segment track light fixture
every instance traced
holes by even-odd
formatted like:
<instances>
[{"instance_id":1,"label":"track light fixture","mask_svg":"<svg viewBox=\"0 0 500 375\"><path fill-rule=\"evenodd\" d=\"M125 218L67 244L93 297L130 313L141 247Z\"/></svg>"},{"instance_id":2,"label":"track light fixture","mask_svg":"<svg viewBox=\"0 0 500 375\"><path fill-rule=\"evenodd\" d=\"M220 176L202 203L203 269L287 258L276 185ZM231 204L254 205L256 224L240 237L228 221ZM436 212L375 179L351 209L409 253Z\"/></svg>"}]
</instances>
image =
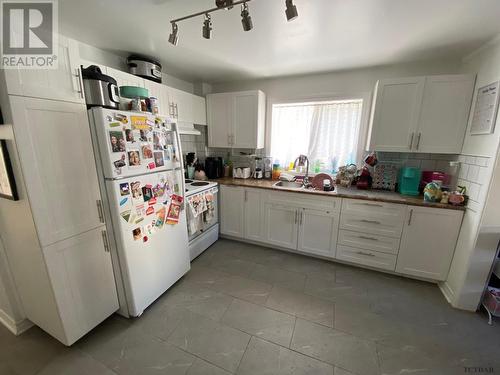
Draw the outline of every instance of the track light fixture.
<instances>
[{"instance_id":1,"label":"track light fixture","mask_svg":"<svg viewBox=\"0 0 500 375\"><path fill-rule=\"evenodd\" d=\"M242 9L241 13L243 30L245 31L249 31L253 29L253 24L252 19L249 13L248 3L243 3L241 9L242 7Z\"/></svg>"},{"instance_id":2,"label":"track light fixture","mask_svg":"<svg viewBox=\"0 0 500 375\"><path fill-rule=\"evenodd\" d=\"M287 21L291 21L297 18L298 16L298 12L296 7L293 3L293 0L286 0L285 2L286 6L286 10L285 12L287 19Z\"/></svg>"},{"instance_id":3,"label":"track light fixture","mask_svg":"<svg viewBox=\"0 0 500 375\"><path fill-rule=\"evenodd\" d=\"M249 13L248 2L253 0L215 0L215 8L192 14L170 21L172 25L172 32L169 37L169 42L174 45L178 45L178 28L177 23L185 20L204 15L205 17L202 30L202 36L207 39L210 39L212 35L212 25L210 13L224 9L229 10L238 5L242 5L241 9L242 24L244 31L249 31L253 29L253 24L252 19ZM285 13L288 21L291 21L298 17L298 12L296 7L293 3L293 0L285 0L286 9Z\"/></svg>"},{"instance_id":4,"label":"track light fixture","mask_svg":"<svg viewBox=\"0 0 500 375\"><path fill-rule=\"evenodd\" d=\"M211 16L207 13L206 15L205 13L205 18L202 30L202 34L203 38L207 39L211 39L212 33L212 27Z\"/></svg>"},{"instance_id":5,"label":"track light fixture","mask_svg":"<svg viewBox=\"0 0 500 375\"><path fill-rule=\"evenodd\" d=\"M172 23L172 32L169 36L169 39L168 39L171 44L175 46L178 44L179 37L178 36L178 27L176 23L174 23L176 22Z\"/></svg>"}]
</instances>

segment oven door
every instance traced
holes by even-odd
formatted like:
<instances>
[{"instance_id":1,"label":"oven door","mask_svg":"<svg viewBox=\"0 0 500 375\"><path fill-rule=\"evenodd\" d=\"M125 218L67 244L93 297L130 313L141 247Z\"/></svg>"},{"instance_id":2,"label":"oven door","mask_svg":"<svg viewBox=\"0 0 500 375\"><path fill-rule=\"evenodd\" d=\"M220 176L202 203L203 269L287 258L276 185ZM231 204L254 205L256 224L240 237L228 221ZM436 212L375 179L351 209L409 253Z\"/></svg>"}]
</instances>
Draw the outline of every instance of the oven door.
<instances>
[{"instance_id":1,"label":"oven door","mask_svg":"<svg viewBox=\"0 0 500 375\"><path fill-rule=\"evenodd\" d=\"M206 193L211 193L213 201L211 204L212 209L204 212L197 217L194 216L190 208L188 206L187 213L188 230L189 238L189 243L195 239L209 229L218 223L218 188L216 187L206 191Z\"/></svg>"}]
</instances>

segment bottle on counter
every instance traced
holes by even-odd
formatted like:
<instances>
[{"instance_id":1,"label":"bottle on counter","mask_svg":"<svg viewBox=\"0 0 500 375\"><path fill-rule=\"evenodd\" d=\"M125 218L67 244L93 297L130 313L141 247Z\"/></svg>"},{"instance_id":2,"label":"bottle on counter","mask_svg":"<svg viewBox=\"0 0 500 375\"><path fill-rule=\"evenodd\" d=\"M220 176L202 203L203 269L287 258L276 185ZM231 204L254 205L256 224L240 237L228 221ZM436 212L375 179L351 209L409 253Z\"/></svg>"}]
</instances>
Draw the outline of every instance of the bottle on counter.
<instances>
[{"instance_id":1,"label":"bottle on counter","mask_svg":"<svg viewBox=\"0 0 500 375\"><path fill-rule=\"evenodd\" d=\"M280 176L281 172L281 168L279 162L279 160L275 160L273 164L272 171L272 179L274 180L278 180Z\"/></svg>"}]
</instances>

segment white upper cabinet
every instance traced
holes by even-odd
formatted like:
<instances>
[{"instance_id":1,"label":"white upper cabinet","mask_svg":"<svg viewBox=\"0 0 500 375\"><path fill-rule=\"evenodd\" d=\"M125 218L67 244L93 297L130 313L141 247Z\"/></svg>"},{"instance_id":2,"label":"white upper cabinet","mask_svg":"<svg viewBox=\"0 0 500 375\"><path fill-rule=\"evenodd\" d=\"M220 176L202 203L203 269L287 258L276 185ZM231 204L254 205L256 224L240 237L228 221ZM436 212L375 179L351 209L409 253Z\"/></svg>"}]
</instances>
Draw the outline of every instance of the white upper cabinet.
<instances>
[{"instance_id":1,"label":"white upper cabinet","mask_svg":"<svg viewBox=\"0 0 500 375\"><path fill-rule=\"evenodd\" d=\"M83 86L80 75L80 69L79 54L77 42L59 35L58 54L58 69L37 69L33 70L23 69L4 69L8 94L13 95L24 96L72 102L80 103L84 103Z\"/></svg>"},{"instance_id":2,"label":"white upper cabinet","mask_svg":"<svg viewBox=\"0 0 500 375\"><path fill-rule=\"evenodd\" d=\"M209 147L231 147L231 133L232 111L232 99L230 94L223 93L221 94L211 94L207 96L207 106L208 128L208 143Z\"/></svg>"},{"instance_id":3,"label":"white upper cabinet","mask_svg":"<svg viewBox=\"0 0 500 375\"><path fill-rule=\"evenodd\" d=\"M192 95L193 105L193 123L199 125L207 125L207 115L206 102L205 98L200 96L194 95Z\"/></svg>"},{"instance_id":4,"label":"white upper cabinet","mask_svg":"<svg viewBox=\"0 0 500 375\"><path fill-rule=\"evenodd\" d=\"M10 96L15 135L34 219L41 245L45 246L93 229L102 225L103 219L97 203L101 200L86 108L83 104L72 103L50 100Z\"/></svg>"},{"instance_id":5,"label":"white upper cabinet","mask_svg":"<svg viewBox=\"0 0 500 375\"><path fill-rule=\"evenodd\" d=\"M153 96L157 98L159 102L159 115L166 116L170 116L169 103L169 96L168 87L164 85L154 82L150 80L144 80L144 87L149 91L149 96Z\"/></svg>"},{"instance_id":6,"label":"white upper cabinet","mask_svg":"<svg viewBox=\"0 0 500 375\"><path fill-rule=\"evenodd\" d=\"M265 94L261 91L251 91L215 94L207 95L209 143L209 147L223 147L259 149L264 147L265 135L265 111L266 103Z\"/></svg>"},{"instance_id":7,"label":"white upper cabinet","mask_svg":"<svg viewBox=\"0 0 500 375\"><path fill-rule=\"evenodd\" d=\"M446 280L455 249L463 215L463 211L423 207L407 207L407 211L406 222L403 231L399 253L397 260L396 271L400 273L433 280Z\"/></svg>"},{"instance_id":8,"label":"white upper cabinet","mask_svg":"<svg viewBox=\"0 0 500 375\"><path fill-rule=\"evenodd\" d=\"M431 76L426 78L425 86L422 105L419 122L419 128L417 138L416 150L420 152L431 153L451 153L458 154L461 152L468 121L469 112L471 104L475 80L474 76L466 75L452 75L448 76Z\"/></svg>"},{"instance_id":9,"label":"white upper cabinet","mask_svg":"<svg viewBox=\"0 0 500 375\"><path fill-rule=\"evenodd\" d=\"M411 151L418 122L419 113L425 81L425 77L412 77L410 78L402 78L382 80L377 83L371 122L371 134L369 146L369 150L385 151L406 152Z\"/></svg>"},{"instance_id":10,"label":"white upper cabinet","mask_svg":"<svg viewBox=\"0 0 500 375\"><path fill-rule=\"evenodd\" d=\"M460 153L465 133L474 85L474 76L468 75L444 75L440 76L416 77L381 80L377 84L371 120L368 149L380 151L438 153Z\"/></svg>"},{"instance_id":11,"label":"white upper cabinet","mask_svg":"<svg viewBox=\"0 0 500 375\"><path fill-rule=\"evenodd\" d=\"M130 86L145 87L145 81L143 78L109 67L107 67L107 75L113 77L117 82L118 87L123 86Z\"/></svg>"},{"instance_id":12,"label":"white upper cabinet","mask_svg":"<svg viewBox=\"0 0 500 375\"><path fill-rule=\"evenodd\" d=\"M187 123L192 124L194 123L193 112L193 95L187 92L173 88L169 88L169 96L171 111L172 111L171 115L176 118L179 123Z\"/></svg>"}]
</instances>

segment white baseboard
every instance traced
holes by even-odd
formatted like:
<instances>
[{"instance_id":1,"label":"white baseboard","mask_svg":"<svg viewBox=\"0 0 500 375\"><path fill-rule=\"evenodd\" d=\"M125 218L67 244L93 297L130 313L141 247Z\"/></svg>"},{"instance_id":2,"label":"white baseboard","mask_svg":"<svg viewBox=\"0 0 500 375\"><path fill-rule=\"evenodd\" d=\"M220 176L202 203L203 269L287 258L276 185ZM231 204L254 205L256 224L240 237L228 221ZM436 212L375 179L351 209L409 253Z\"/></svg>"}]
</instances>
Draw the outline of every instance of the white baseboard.
<instances>
[{"instance_id":1,"label":"white baseboard","mask_svg":"<svg viewBox=\"0 0 500 375\"><path fill-rule=\"evenodd\" d=\"M27 319L17 322L12 319L5 311L1 310L0 311L0 322L16 336L21 334L33 326L33 323Z\"/></svg>"},{"instance_id":2,"label":"white baseboard","mask_svg":"<svg viewBox=\"0 0 500 375\"><path fill-rule=\"evenodd\" d=\"M442 293L447 301L453 306L455 297L455 293L454 292L446 281L438 283L439 288Z\"/></svg>"}]
</instances>

